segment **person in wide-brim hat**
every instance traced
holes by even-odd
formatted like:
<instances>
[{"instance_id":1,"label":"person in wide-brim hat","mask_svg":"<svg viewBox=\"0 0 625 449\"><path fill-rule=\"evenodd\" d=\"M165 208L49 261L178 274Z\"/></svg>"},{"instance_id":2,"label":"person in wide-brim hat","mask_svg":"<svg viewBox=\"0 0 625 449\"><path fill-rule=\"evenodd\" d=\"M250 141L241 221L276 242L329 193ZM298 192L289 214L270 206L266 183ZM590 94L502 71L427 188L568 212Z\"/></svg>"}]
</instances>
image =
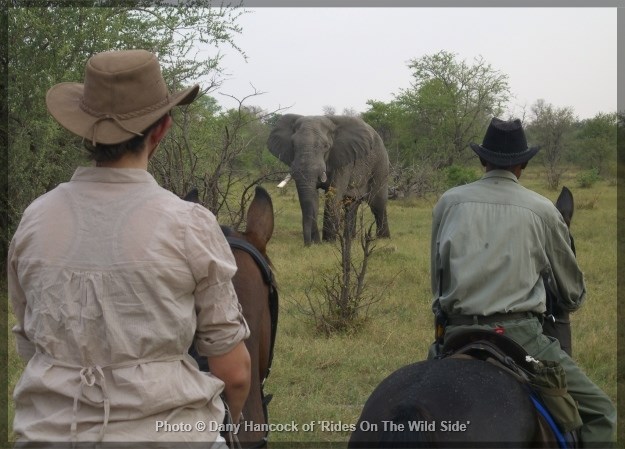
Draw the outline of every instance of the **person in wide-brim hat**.
<instances>
[{"instance_id":1,"label":"person in wide-brim hat","mask_svg":"<svg viewBox=\"0 0 625 449\"><path fill-rule=\"evenodd\" d=\"M482 144L471 143L470 145L473 150L480 158L494 166L501 167L509 167L526 163L540 151L540 146L528 147L526 138L521 121L517 119L506 121L497 118L493 118L490 123L483 140Z\"/></svg>"},{"instance_id":2,"label":"person in wide-brim hat","mask_svg":"<svg viewBox=\"0 0 625 449\"><path fill-rule=\"evenodd\" d=\"M150 172L150 161L174 124L170 109L189 103L198 95L198 85L171 92L167 89L156 55L144 50L122 50L96 54L87 61L84 83L60 83L48 90L46 101L51 115L66 129L80 137L94 164L78 166L69 180L58 184L30 204L23 212L7 253L7 289L15 319L12 331L25 366L13 398L14 408L13 433L17 444L44 441L65 445L88 442L183 442L187 447L199 443L216 448L227 447L217 428L189 428L179 434L153 424L175 418L177 423L224 422L227 408L231 423L238 424L251 384L251 361L245 342L250 333L232 282L238 267L215 215L201 204L188 202L162 186ZM211 365L208 376L187 353L191 347Z\"/></svg>"},{"instance_id":3,"label":"person in wide-brim hat","mask_svg":"<svg viewBox=\"0 0 625 449\"><path fill-rule=\"evenodd\" d=\"M55 85L47 92L46 101L49 112L67 130L91 142L94 146L98 143L108 145L121 143L137 136L142 136L143 131L176 106L188 104L194 100L199 90L199 84L174 93L169 92L163 78L158 60L153 53L143 50L128 50L126 51L113 51L96 54L89 59L86 65L84 83L66 82Z\"/></svg>"}]
</instances>

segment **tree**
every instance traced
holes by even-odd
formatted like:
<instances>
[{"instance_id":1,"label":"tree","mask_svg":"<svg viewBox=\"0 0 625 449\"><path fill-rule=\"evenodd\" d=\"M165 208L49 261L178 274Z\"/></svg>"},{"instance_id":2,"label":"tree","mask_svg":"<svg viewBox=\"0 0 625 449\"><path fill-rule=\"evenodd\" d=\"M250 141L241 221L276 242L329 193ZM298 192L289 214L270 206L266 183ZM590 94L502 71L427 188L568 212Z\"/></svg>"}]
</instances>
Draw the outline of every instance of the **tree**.
<instances>
[{"instance_id":1,"label":"tree","mask_svg":"<svg viewBox=\"0 0 625 449\"><path fill-rule=\"evenodd\" d=\"M383 296L382 292L392 284L376 288L366 282L368 270L378 241L374 236L373 223L365 224L363 208L357 212L361 199L346 205L339 205L338 214L342 216L338 226L334 251L337 260L335 265L328 272L322 273L320 283L313 281L305 293L307 306L298 306L298 310L312 320L318 333L326 336L357 332L368 318L368 310L370 306L382 300Z\"/></svg>"},{"instance_id":2,"label":"tree","mask_svg":"<svg viewBox=\"0 0 625 449\"><path fill-rule=\"evenodd\" d=\"M473 159L471 151L467 151L468 144L481 138L491 117L501 114L509 96L508 76L494 69L479 56L472 64L458 60L455 54L445 51L434 54L411 60L408 66L413 72L411 87L400 91L391 102L387 103L371 100L367 102L369 109L362 114L363 119L372 125L383 138L391 159L393 183L403 195L413 194L422 195L440 188L439 169L462 164Z\"/></svg>"},{"instance_id":3,"label":"tree","mask_svg":"<svg viewBox=\"0 0 625 449\"><path fill-rule=\"evenodd\" d=\"M367 101L369 109L361 114L362 119L374 128L378 133L382 139L387 149L392 164L409 160L413 153L414 139L412 132L412 126L413 121L408 111L398 101L392 101L388 103L372 100Z\"/></svg>"},{"instance_id":4,"label":"tree","mask_svg":"<svg viewBox=\"0 0 625 449\"><path fill-rule=\"evenodd\" d=\"M617 117L616 113L599 113L592 118L584 120L577 125L578 129L575 134L574 151L572 155L572 160L587 169L595 169L600 176L616 176L616 170L617 124Z\"/></svg>"},{"instance_id":5,"label":"tree","mask_svg":"<svg viewBox=\"0 0 625 449\"><path fill-rule=\"evenodd\" d=\"M436 174L431 168L436 157L426 152L417 152L417 139L414 134L416 120L415 116L405 104L395 100L388 103L372 100L368 100L369 109L362 114L362 118L374 128L381 137L389 154L390 168L390 189L391 198L413 195L422 196L434 190L437 184L435 180Z\"/></svg>"},{"instance_id":6,"label":"tree","mask_svg":"<svg viewBox=\"0 0 625 449\"><path fill-rule=\"evenodd\" d=\"M220 7L200 8L209 5L208 0L195 2L196 7L152 7L150 2L120 2L121 6L99 7L61 7L50 1L44 7L21 7L21 2L16 0L8 12L9 84L8 101L9 125L9 187L11 227L15 226L22 211L34 198L55 187L58 183L68 180L75 166L83 162L81 141L60 128L47 112L45 104L45 92L54 84L65 81L82 82L85 62L95 53L112 49L144 48L157 54L161 63L164 77L170 90L179 90L181 86L193 84L203 75L209 81L202 86L202 93L213 91L220 83L221 75L219 48L225 45L240 51L234 43L234 36L241 31L235 21L243 11L234 8ZM193 153L187 135L189 120L185 114L193 108L187 107L175 112L176 127L172 131L172 139L165 139L160 148L176 151L185 159ZM213 56L198 56L196 46L201 44L211 51Z\"/></svg>"},{"instance_id":7,"label":"tree","mask_svg":"<svg viewBox=\"0 0 625 449\"><path fill-rule=\"evenodd\" d=\"M458 162L465 162L468 144L482 135L490 117L500 115L509 96L508 76L495 70L479 56L472 64L458 60L455 54L445 51L411 60L407 67L413 70L411 88L403 91L397 96L397 100L414 115L413 134L416 140L418 153L437 154L436 168L446 167Z\"/></svg>"},{"instance_id":8,"label":"tree","mask_svg":"<svg viewBox=\"0 0 625 449\"><path fill-rule=\"evenodd\" d=\"M329 105L325 105L322 107L322 111L323 115L328 116L332 116L336 115L336 108L333 106Z\"/></svg>"},{"instance_id":9,"label":"tree","mask_svg":"<svg viewBox=\"0 0 625 449\"><path fill-rule=\"evenodd\" d=\"M547 103L543 99L539 99L531 108L532 120L527 127L527 135L532 141L541 146L541 150L538 154L537 160L542 161L547 173L547 180L549 188L555 190L559 187L560 179L565 170L563 164L566 149L570 148L573 126L575 119L572 108L568 107L559 108Z\"/></svg>"}]
</instances>

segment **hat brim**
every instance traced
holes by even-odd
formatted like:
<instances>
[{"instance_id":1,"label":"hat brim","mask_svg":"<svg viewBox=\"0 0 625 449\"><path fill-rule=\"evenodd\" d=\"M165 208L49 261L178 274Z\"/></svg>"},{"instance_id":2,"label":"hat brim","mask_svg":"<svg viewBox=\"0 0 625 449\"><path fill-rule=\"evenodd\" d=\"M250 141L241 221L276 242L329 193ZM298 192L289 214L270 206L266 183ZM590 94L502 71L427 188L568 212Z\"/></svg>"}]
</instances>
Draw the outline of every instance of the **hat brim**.
<instances>
[{"instance_id":1,"label":"hat brim","mask_svg":"<svg viewBox=\"0 0 625 449\"><path fill-rule=\"evenodd\" d=\"M96 142L103 144L117 144L129 140L146 129L174 107L191 103L195 98L199 90L199 85L195 85L176 93L170 95L167 102L158 108L128 119L117 119L123 124L122 128L115 120L94 116L83 110L80 106L84 91L84 85L80 83L66 83L55 84L46 94L46 104L49 112L59 124L74 134L89 140L93 139L94 126L97 121L97 131Z\"/></svg>"},{"instance_id":2,"label":"hat brim","mask_svg":"<svg viewBox=\"0 0 625 449\"><path fill-rule=\"evenodd\" d=\"M472 143L470 145L472 149L479 157L492 164L501 167L508 167L526 163L537 154L540 149L540 146L531 147L524 151L519 153L505 154L498 152L494 152L480 145Z\"/></svg>"}]
</instances>

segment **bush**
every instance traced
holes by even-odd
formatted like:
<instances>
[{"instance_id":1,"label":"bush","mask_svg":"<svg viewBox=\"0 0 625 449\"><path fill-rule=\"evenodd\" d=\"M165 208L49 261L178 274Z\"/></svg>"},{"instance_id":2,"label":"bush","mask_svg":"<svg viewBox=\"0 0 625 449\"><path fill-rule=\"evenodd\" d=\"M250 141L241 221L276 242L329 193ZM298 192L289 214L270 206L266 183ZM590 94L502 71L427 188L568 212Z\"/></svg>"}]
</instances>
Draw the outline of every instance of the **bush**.
<instances>
[{"instance_id":1,"label":"bush","mask_svg":"<svg viewBox=\"0 0 625 449\"><path fill-rule=\"evenodd\" d=\"M366 283L367 272L371 258L376 248L377 241L373 229L374 223L365 224L363 207L357 212L358 204L352 203L350 212L340 206L340 220L334 245L338 263L328 271L322 274L321 284L316 284L313 279L305 294L307 299L307 305L296 307L300 312L311 318L318 333L327 337L336 334L352 334L358 331L366 321L369 307L382 299L388 285L380 290ZM351 220L347 215L352 215ZM349 223L353 220L353 226Z\"/></svg>"},{"instance_id":2,"label":"bush","mask_svg":"<svg viewBox=\"0 0 625 449\"><path fill-rule=\"evenodd\" d=\"M601 179L598 168L592 168L594 169L587 170L580 173L577 177L577 186L581 188L590 188L597 182Z\"/></svg>"},{"instance_id":3,"label":"bush","mask_svg":"<svg viewBox=\"0 0 625 449\"><path fill-rule=\"evenodd\" d=\"M451 165L445 169L446 184L448 188L450 188L470 183L476 181L480 178L480 174L476 172L473 168L464 167L456 165Z\"/></svg>"}]
</instances>

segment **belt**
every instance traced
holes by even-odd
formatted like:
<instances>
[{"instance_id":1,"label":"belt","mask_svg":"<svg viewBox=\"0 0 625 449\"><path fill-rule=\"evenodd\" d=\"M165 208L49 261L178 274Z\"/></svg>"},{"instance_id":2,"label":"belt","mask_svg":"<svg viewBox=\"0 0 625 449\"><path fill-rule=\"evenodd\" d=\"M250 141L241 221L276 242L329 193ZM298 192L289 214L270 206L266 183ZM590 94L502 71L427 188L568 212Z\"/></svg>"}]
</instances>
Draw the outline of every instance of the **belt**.
<instances>
[{"instance_id":1,"label":"belt","mask_svg":"<svg viewBox=\"0 0 625 449\"><path fill-rule=\"evenodd\" d=\"M447 318L447 325L486 325L499 322L524 319L539 318L539 314L532 312L516 312L514 313L496 313L488 316L474 315L449 315Z\"/></svg>"}]
</instances>

